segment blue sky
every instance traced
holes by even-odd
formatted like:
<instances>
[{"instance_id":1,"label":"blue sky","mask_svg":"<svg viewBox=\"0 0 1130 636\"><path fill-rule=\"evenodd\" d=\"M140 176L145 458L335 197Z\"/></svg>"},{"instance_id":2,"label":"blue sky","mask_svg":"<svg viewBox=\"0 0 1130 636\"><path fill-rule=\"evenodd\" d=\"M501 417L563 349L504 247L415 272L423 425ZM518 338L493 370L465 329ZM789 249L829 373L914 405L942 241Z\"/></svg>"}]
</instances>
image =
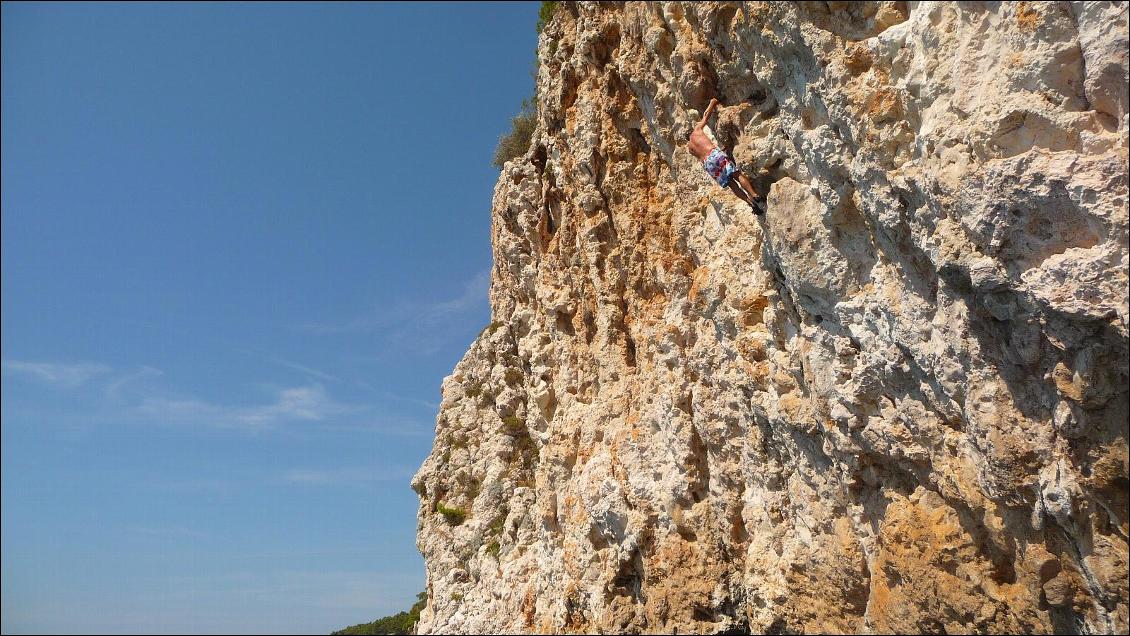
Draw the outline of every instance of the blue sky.
<instances>
[{"instance_id":1,"label":"blue sky","mask_svg":"<svg viewBox=\"0 0 1130 636\"><path fill-rule=\"evenodd\" d=\"M414 544L416 499L407 482L430 448L440 383L489 318L486 293L490 262L489 205L497 171L489 165L494 143L531 89L537 3L465 4L121 4L2 4L2 628L4 632L325 632L406 608L424 585L423 566Z\"/></svg>"}]
</instances>

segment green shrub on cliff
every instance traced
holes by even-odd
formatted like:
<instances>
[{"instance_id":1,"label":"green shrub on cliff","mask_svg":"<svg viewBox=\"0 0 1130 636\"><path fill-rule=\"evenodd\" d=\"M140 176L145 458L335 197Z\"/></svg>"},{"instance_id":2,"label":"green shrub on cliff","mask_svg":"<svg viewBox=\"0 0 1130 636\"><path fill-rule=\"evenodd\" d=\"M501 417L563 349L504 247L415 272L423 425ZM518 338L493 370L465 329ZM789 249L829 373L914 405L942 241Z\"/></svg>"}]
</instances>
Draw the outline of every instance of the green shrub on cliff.
<instances>
[{"instance_id":1,"label":"green shrub on cliff","mask_svg":"<svg viewBox=\"0 0 1130 636\"><path fill-rule=\"evenodd\" d=\"M528 434L525 424L525 420L516 416L509 416L502 419L505 432L516 436L524 433Z\"/></svg>"},{"instance_id":2,"label":"green shrub on cliff","mask_svg":"<svg viewBox=\"0 0 1130 636\"><path fill-rule=\"evenodd\" d=\"M463 509L455 507L449 507L438 501L435 509L437 513L441 514L450 525L461 525L467 516L467 511Z\"/></svg>"},{"instance_id":3,"label":"green shrub on cliff","mask_svg":"<svg viewBox=\"0 0 1130 636\"><path fill-rule=\"evenodd\" d=\"M487 554L497 559L500 553L501 547L499 541L493 541L486 547L486 554Z\"/></svg>"},{"instance_id":4,"label":"green shrub on cliff","mask_svg":"<svg viewBox=\"0 0 1130 636\"><path fill-rule=\"evenodd\" d=\"M498 321L493 321L481 330L478 337L481 338L484 334L488 336L492 335L498 328L502 327L505 323Z\"/></svg>"},{"instance_id":5,"label":"green shrub on cliff","mask_svg":"<svg viewBox=\"0 0 1130 636\"><path fill-rule=\"evenodd\" d=\"M537 101L536 96L523 100L521 111L511 119L511 131L500 136L493 157L492 164L497 168L501 169L506 162L522 155L528 150L533 133L536 127ZM543 1L540 6L536 31L539 35L552 18L558 8L559 2L553 1ZM536 79L537 58L535 52L534 74Z\"/></svg>"},{"instance_id":6,"label":"green shrub on cliff","mask_svg":"<svg viewBox=\"0 0 1130 636\"><path fill-rule=\"evenodd\" d=\"M536 28L537 32L539 35L552 18L559 4L557 1L542 1L539 10L539 16Z\"/></svg>"},{"instance_id":7,"label":"green shrub on cliff","mask_svg":"<svg viewBox=\"0 0 1130 636\"><path fill-rule=\"evenodd\" d=\"M511 119L511 131L499 137L492 164L497 168L501 168L508 161L522 155L528 150L533 133L536 127L536 106L532 99L523 100L522 111Z\"/></svg>"}]
</instances>

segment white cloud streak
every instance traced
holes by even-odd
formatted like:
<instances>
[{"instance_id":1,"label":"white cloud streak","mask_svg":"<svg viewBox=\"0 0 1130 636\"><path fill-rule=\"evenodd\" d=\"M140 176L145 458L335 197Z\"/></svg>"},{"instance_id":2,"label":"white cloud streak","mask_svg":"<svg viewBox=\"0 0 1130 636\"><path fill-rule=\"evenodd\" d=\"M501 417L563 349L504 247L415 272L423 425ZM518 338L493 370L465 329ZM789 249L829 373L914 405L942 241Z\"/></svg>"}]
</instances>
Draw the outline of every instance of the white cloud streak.
<instances>
[{"instance_id":1,"label":"white cloud streak","mask_svg":"<svg viewBox=\"0 0 1130 636\"><path fill-rule=\"evenodd\" d=\"M305 386L278 389L271 403L253 406L236 406L219 404L196 399L182 399L152 396L146 398L134 409L138 415L168 423L195 423L223 427L262 429L297 421L320 421L329 417L359 411L365 408L340 403L331 398L319 383Z\"/></svg>"},{"instance_id":2,"label":"white cloud streak","mask_svg":"<svg viewBox=\"0 0 1130 636\"><path fill-rule=\"evenodd\" d=\"M261 404L233 404L214 401L172 390L152 381L165 375L159 368L140 366L131 371L118 370L101 363L59 363L33 362L3 359L4 380L24 381L73 392L83 391L87 404L80 413L52 413L54 422L77 420L85 429L97 422L108 422L208 427L261 431L302 424L317 424L317 430L328 432L352 432L371 431L378 434L414 437L429 437L433 430L427 421L388 410L376 404L347 403L334 398L319 381L295 386L266 386L267 396ZM432 403L381 392L382 402L401 401L434 410Z\"/></svg>"},{"instance_id":3,"label":"white cloud streak","mask_svg":"<svg viewBox=\"0 0 1130 636\"><path fill-rule=\"evenodd\" d=\"M251 349L241 348L238 351L251 355L256 356L270 362L286 368L292 369L325 381L340 382L340 378L324 371L267 353Z\"/></svg>"},{"instance_id":4,"label":"white cloud streak","mask_svg":"<svg viewBox=\"0 0 1130 636\"><path fill-rule=\"evenodd\" d=\"M5 359L0 362L0 366L5 374L20 376L43 384L55 386L62 388L74 388L82 385L97 377L108 374L113 370L108 365L94 363L57 363L24 361Z\"/></svg>"},{"instance_id":5,"label":"white cloud streak","mask_svg":"<svg viewBox=\"0 0 1130 636\"><path fill-rule=\"evenodd\" d=\"M129 384L149 378L159 377L163 375L163 371L155 368L143 365L136 372L123 375L114 380L107 385L105 393L110 398L115 399L119 398L122 388Z\"/></svg>"}]
</instances>

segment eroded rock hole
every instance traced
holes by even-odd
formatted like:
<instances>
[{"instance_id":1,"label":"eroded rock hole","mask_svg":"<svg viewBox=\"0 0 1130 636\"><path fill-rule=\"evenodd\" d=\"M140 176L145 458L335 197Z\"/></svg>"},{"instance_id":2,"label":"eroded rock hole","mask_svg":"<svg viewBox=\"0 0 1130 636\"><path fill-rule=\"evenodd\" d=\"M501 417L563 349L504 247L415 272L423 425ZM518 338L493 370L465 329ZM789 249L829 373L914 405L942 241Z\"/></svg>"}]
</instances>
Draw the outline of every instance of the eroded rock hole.
<instances>
[{"instance_id":1,"label":"eroded rock hole","mask_svg":"<svg viewBox=\"0 0 1130 636\"><path fill-rule=\"evenodd\" d=\"M544 172L546 165L548 156L545 146L539 144L536 149L533 155L532 160L540 175Z\"/></svg>"},{"instance_id":2,"label":"eroded rock hole","mask_svg":"<svg viewBox=\"0 0 1130 636\"><path fill-rule=\"evenodd\" d=\"M620 42L620 32L618 26L612 24L602 35L600 39L593 43L591 51L593 59L598 67L602 67L608 63L615 55L619 48Z\"/></svg>"},{"instance_id":3,"label":"eroded rock hole","mask_svg":"<svg viewBox=\"0 0 1130 636\"><path fill-rule=\"evenodd\" d=\"M730 533L730 537L733 542L741 544L749 540L749 534L740 510L735 510L730 517L731 526Z\"/></svg>"},{"instance_id":4,"label":"eroded rock hole","mask_svg":"<svg viewBox=\"0 0 1130 636\"><path fill-rule=\"evenodd\" d=\"M613 593L620 596L628 596L633 598L638 602L642 600L642 588L644 577L644 564L641 552L637 548L632 554L630 558L621 564L616 576L612 581Z\"/></svg>"},{"instance_id":5,"label":"eroded rock hole","mask_svg":"<svg viewBox=\"0 0 1130 636\"><path fill-rule=\"evenodd\" d=\"M651 147L647 140L639 128L629 128L628 133L628 138L633 150L647 154L651 154Z\"/></svg>"},{"instance_id":6,"label":"eroded rock hole","mask_svg":"<svg viewBox=\"0 0 1130 636\"><path fill-rule=\"evenodd\" d=\"M693 503L699 503L708 496L710 475L707 447L696 429L692 424L688 450L689 454L687 461L688 485L688 493Z\"/></svg>"},{"instance_id":7,"label":"eroded rock hole","mask_svg":"<svg viewBox=\"0 0 1130 636\"><path fill-rule=\"evenodd\" d=\"M572 323L572 315L562 311L558 311L556 314L555 324L558 331L571 337L575 335L575 330Z\"/></svg>"},{"instance_id":8,"label":"eroded rock hole","mask_svg":"<svg viewBox=\"0 0 1130 636\"><path fill-rule=\"evenodd\" d=\"M560 225L561 217L561 195L551 184L545 195L542 213L542 217L540 229L541 243L543 250L548 248L551 240Z\"/></svg>"}]
</instances>

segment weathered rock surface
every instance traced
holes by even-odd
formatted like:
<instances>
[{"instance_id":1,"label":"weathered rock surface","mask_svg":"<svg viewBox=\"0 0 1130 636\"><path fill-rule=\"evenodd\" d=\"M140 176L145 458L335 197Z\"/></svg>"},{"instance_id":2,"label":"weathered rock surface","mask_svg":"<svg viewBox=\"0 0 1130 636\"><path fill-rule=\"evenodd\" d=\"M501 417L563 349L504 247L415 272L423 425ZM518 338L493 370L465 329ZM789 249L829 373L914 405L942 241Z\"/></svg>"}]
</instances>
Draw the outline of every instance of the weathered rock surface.
<instances>
[{"instance_id":1,"label":"weathered rock surface","mask_svg":"<svg viewBox=\"0 0 1130 636\"><path fill-rule=\"evenodd\" d=\"M1127 632L1128 211L1127 8L1113 3L704 3L564 4L539 42L538 127L528 154L505 165L493 202L492 322L445 381L434 449L412 483L420 497L418 545L426 558L429 600L420 632L767 631L842 632ZM768 167L769 211L763 220L713 183L683 146L697 114L715 94L722 102L713 133L752 172Z\"/></svg>"}]
</instances>

